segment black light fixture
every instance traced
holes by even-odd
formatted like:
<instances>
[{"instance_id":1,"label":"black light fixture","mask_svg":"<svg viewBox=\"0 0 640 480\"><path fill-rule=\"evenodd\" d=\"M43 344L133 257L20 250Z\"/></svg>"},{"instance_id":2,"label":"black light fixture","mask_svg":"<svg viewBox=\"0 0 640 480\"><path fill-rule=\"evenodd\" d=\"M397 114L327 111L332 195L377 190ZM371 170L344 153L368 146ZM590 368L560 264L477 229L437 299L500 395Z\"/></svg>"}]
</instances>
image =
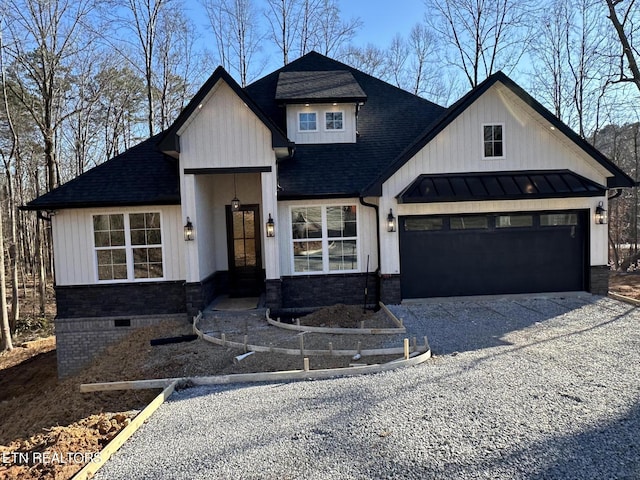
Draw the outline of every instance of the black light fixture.
<instances>
[{"instance_id":1,"label":"black light fixture","mask_svg":"<svg viewBox=\"0 0 640 480\"><path fill-rule=\"evenodd\" d=\"M601 200L595 210L595 214L594 218L596 224L606 224L608 220L607 212L604 208L603 203Z\"/></svg>"},{"instance_id":2,"label":"black light fixture","mask_svg":"<svg viewBox=\"0 0 640 480\"><path fill-rule=\"evenodd\" d=\"M190 241L194 240L194 228L192 222L191 222L189 217L187 217L185 226L184 227L184 240L186 241Z\"/></svg>"},{"instance_id":3,"label":"black light fixture","mask_svg":"<svg viewBox=\"0 0 640 480\"><path fill-rule=\"evenodd\" d=\"M236 179L236 175L234 172L234 197L231 202L231 210L235 212L240 210L241 203L239 199L237 198Z\"/></svg>"},{"instance_id":4,"label":"black light fixture","mask_svg":"<svg viewBox=\"0 0 640 480\"><path fill-rule=\"evenodd\" d=\"M272 218L271 214L269 212L269 216L268 219L266 223L266 236L269 237L274 237L275 235L275 226L274 221Z\"/></svg>"},{"instance_id":5,"label":"black light fixture","mask_svg":"<svg viewBox=\"0 0 640 480\"><path fill-rule=\"evenodd\" d=\"M396 220L394 216L391 207L388 215L387 218L387 231L390 232L395 232L396 230Z\"/></svg>"}]
</instances>

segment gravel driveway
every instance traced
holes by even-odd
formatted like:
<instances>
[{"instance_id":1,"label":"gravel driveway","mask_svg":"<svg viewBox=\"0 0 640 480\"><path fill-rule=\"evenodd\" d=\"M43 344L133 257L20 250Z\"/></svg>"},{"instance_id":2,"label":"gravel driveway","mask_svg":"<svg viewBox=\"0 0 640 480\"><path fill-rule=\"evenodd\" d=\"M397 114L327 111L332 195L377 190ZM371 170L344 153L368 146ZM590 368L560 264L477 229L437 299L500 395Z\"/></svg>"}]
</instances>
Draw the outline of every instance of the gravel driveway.
<instances>
[{"instance_id":1,"label":"gravel driveway","mask_svg":"<svg viewBox=\"0 0 640 480\"><path fill-rule=\"evenodd\" d=\"M414 335L428 334L435 358L420 366L377 375L306 382L190 389L175 393L100 471L97 479L253 479L352 479L403 478L580 479L640 479L640 310L608 298L584 296L563 298L478 301L393 307Z\"/></svg>"}]
</instances>

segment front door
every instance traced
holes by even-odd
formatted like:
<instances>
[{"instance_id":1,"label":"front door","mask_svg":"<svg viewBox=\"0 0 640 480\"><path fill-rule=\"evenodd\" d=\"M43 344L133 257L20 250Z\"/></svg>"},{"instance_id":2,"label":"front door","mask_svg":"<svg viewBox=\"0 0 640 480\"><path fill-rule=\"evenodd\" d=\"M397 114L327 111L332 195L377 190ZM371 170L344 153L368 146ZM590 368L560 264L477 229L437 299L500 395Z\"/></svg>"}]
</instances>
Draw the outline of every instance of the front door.
<instances>
[{"instance_id":1,"label":"front door","mask_svg":"<svg viewBox=\"0 0 640 480\"><path fill-rule=\"evenodd\" d=\"M226 211L229 261L230 287L230 296L238 297L259 295L263 285L263 279L261 255L259 205L242 205L238 211L232 211L231 206L227 204Z\"/></svg>"}]
</instances>

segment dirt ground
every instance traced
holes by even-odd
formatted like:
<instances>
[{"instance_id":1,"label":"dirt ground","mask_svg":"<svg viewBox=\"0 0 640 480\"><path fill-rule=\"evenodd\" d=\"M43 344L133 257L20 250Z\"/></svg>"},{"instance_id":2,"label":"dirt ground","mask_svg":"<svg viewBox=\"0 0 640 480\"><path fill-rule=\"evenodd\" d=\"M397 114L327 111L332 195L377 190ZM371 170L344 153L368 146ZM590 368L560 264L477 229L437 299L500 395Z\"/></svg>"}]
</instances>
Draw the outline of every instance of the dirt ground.
<instances>
[{"instance_id":1,"label":"dirt ground","mask_svg":"<svg viewBox=\"0 0 640 480\"><path fill-rule=\"evenodd\" d=\"M612 273L610 276L610 280L609 291L621 295L640 300L640 273L632 272L634 273Z\"/></svg>"},{"instance_id":2,"label":"dirt ground","mask_svg":"<svg viewBox=\"0 0 640 480\"><path fill-rule=\"evenodd\" d=\"M257 352L238 363L233 360L241 351L217 346L201 340L157 346L150 346L150 340L193 333L188 322L168 322L157 326L140 329L118 344L108 347L100 357L78 375L62 380L57 380L55 341L53 337L22 344L10 352L0 355L0 479L66 479L71 477L125 426L159 392L146 390L80 394L79 384L95 382L303 369L302 357ZM372 313L363 314L360 308L333 307L317 313L310 321L328 325L359 326L363 319L370 325ZM345 357L310 357L311 369L346 367L353 360ZM368 364L389 361L388 357L367 357ZM346 318L347 322L337 322L332 318Z\"/></svg>"}]
</instances>

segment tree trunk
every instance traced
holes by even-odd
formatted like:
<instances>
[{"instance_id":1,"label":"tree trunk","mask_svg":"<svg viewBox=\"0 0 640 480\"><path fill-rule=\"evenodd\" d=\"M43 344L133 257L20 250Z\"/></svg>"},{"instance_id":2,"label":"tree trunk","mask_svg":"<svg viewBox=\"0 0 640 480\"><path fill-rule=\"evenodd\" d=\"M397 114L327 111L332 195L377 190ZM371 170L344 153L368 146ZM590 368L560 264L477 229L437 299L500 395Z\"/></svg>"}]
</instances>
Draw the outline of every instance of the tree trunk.
<instances>
[{"instance_id":1,"label":"tree trunk","mask_svg":"<svg viewBox=\"0 0 640 480\"><path fill-rule=\"evenodd\" d=\"M5 262L4 250L3 219L3 215L0 210L0 311L1 315L0 332L1 341L0 350L1 351L13 350L7 307L6 296Z\"/></svg>"}]
</instances>

